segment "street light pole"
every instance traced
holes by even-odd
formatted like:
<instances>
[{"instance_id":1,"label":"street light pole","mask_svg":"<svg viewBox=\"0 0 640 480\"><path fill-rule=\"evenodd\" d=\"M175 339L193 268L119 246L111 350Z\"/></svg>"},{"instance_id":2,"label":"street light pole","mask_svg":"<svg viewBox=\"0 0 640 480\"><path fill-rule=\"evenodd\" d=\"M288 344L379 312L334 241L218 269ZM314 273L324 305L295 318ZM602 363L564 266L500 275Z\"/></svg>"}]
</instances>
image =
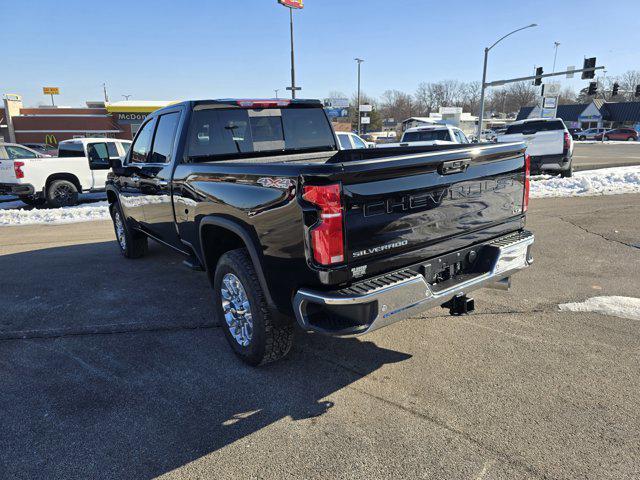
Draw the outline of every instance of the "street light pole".
<instances>
[{"instance_id":1,"label":"street light pole","mask_svg":"<svg viewBox=\"0 0 640 480\"><path fill-rule=\"evenodd\" d=\"M552 72L555 72L556 63L558 48L560 44L561 43L556 41L554 42L555 48L554 58Z\"/></svg>"},{"instance_id":2,"label":"street light pole","mask_svg":"<svg viewBox=\"0 0 640 480\"><path fill-rule=\"evenodd\" d=\"M360 110L361 94L361 64L365 60L358 58L353 59L357 62L357 105L356 107L357 111L358 125L357 130L359 136L361 133L361 114Z\"/></svg>"},{"instance_id":3,"label":"street light pole","mask_svg":"<svg viewBox=\"0 0 640 480\"><path fill-rule=\"evenodd\" d=\"M484 114L484 104L486 84L486 75L488 58L488 54L490 50L503 40L508 37L522 30L538 26L535 23L515 30L505 35L492 44L490 47L485 47L484 52L484 56L483 73L481 89L480 109L478 121L477 133L477 137L478 143L481 138L482 126Z\"/></svg>"},{"instance_id":4,"label":"street light pole","mask_svg":"<svg viewBox=\"0 0 640 480\"><path fill-rule=\"evenodd\" d=\"M280 98L278 96L279 89L274 89L275 93L275 97L276 99Z\"/></svg>"}]
</instances>

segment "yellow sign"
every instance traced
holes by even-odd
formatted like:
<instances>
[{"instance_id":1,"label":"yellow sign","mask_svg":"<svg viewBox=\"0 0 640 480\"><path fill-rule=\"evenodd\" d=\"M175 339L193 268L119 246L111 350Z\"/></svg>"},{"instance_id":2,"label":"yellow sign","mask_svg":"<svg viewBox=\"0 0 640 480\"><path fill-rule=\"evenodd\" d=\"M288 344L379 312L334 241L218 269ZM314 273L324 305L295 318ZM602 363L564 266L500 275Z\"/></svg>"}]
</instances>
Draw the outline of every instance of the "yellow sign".
<instances>
[{"instance_id":1,"label":"yellow sign","mask_svg":"<svg viewBox=\"0 0 640 480\"><path fill-rule=\"evenodd\" d=\"M56 137L52 134L47 134L45 137L45 144L49 145L54 146L58 144Z\"/></svg>"},{"instance_id":2,"label":"yellow sign","mask_svg":"<svg viewBox=\"0 0 640 480\"><path fill-rule=\"evenodd\" d=\"M46 95L58 95L60 94L59 87L43 87L43 93Z\"/></svg>"}]
</instances>

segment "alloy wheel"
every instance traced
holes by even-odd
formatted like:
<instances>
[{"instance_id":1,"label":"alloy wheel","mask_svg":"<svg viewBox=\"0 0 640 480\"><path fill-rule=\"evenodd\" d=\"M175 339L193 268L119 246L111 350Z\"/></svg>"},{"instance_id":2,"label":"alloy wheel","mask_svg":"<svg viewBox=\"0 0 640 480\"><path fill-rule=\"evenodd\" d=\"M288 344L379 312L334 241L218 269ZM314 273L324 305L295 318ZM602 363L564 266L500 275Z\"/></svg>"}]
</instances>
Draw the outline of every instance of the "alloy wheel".
<instances>
[{"instance_id":1,"label":"alloy wheel","mask_svg":"<svg viewBox=\"0 0 640 480\"><path fill-rule=\"evenodd\" d=\"M251 306L244 287L238 277L232 273L228 273L223 276L221 291L222 306L226 323L232 336L239 345L246 347L250 344L253 333L253 321L252 317Z\"/></svg>"}]
</instances>

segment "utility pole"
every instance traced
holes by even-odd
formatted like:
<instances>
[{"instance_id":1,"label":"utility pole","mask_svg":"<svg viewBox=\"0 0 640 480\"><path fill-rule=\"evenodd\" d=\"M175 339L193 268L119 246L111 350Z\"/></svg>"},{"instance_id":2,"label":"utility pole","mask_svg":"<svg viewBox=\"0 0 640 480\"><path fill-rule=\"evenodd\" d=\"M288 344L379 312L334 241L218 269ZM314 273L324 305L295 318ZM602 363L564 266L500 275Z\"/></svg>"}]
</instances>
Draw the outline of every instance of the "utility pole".
<instances>
[{"instance_id":1,"label":"utility pole","mask_svg":"<svg viewBox=\"0 0 640 480\"><path fill-rule=\"evenodd\" d=\"M554 42L555 48L554 58L552 72L555 72L556 63L558 48L561 43L556 41Z\"/></svg>"},{"instance_id":2,"label":"utility pole","mask_svg":"<svg viewBox=\"0 0 640 480\"><path fill-rule=\"evenodd\" d=\"M106 87L106 83L103 83L104 100L106 104L107 102L108 104L109 100Z\"/></svg>"},{"instance_id":3,"label":"utility pole","mask_svg":"<svg viewBox=\"0 0 640 480\"><path fill-rule=\"evenodd\" d=\"M358 135L362 134L361 133L361 114L360 110L361 96L361 64L365 60L358 58L353 59L357 62L357 104L356 108L357 110L357 116L358 120L357 125L358 125L357 130Z\"/></svg>"},{"instance_id":4,"label":"utility pole","mask_svg":"<svg viewBox=\"0 0 640 480\"><path fill-rule=\"evenodd\" d=\"M280 98L278 96L279 89L274 89L275 93L275 97L276 99Z\"/></svg>"}]
</instances>

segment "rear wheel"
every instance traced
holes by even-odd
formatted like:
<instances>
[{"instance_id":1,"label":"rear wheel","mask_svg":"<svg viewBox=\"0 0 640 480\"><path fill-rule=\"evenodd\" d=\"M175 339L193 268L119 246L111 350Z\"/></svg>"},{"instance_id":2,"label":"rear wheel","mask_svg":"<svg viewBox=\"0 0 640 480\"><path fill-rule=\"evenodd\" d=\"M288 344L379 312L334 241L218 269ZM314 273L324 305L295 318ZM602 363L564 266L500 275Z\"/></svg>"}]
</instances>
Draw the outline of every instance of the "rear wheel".
<instances>
[{"instance_id":1,"label":"rear wheel","mask_svg":"<svg viewBox=\"0 0 640 480\"><path fill-rule=\"evenodd\" d=\"M60 208L58 207L72 206L77 204L79 195L78 190L72 182L67 180L54 180L49 185L46 191L46 200L47 204L53 207Z\"/></svg>"},{"instance_id":2,"label":"rear wheel","mask_svg":"<svg viewBox=\"0 0 640 480\"><path fill-rule=\"evenodd\" d=\"M247 364L257 366L273 362L286 356L292 347L294 333L292 325L276 325L267 305L264 294L251 259L246 249L238 249L227 252L220 258L215 272L213 285L214 289L215 314L229 344L236 355Z\"/></svg>"},{"instance_id":3,"label":"rear wheel","mask_svg":"<svg viewBox=\"0 0 640 480\"><path fill-rule=\"evenodd\" d=\"M568 169L565 171L561 171L561 178L568 178L572 177L573 170L572 169L572 165L570 165L569 169Z\"/></svg>"},{"instance_id":4,"label":"rear wheel","mask_svg":"<svg viewBox=\"0 0 640 480\"><path fill-rule=\"evenodd\" d=\"M143 234L128 227L121 210L116 203L110 205L110 211L119 248L122 255L127 258L138 258L143 256L148 250L148 238Z\"/></svg>"}]
</instances>

